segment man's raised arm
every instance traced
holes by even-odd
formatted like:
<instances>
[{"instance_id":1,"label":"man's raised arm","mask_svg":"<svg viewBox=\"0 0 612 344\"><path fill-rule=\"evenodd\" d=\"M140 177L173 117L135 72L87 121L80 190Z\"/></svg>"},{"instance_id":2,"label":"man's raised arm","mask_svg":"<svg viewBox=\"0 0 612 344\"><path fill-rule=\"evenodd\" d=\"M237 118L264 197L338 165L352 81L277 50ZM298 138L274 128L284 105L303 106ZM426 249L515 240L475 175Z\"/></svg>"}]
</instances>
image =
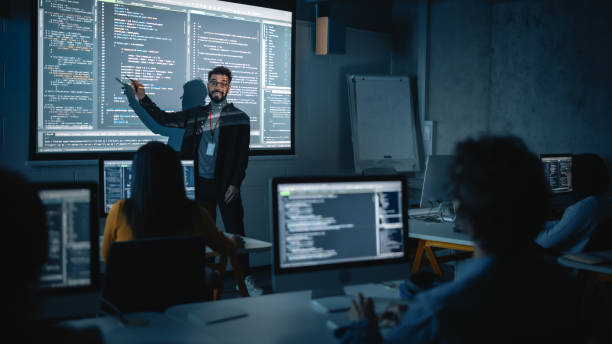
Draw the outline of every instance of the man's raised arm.
<instances>
[{"instance_id":1,"label":"man's raised arm","mask_svg":"<svg viewBox=\"0 0 612 344\"><path fill-rule=\"evenodd\" d=\"M160 109L146 94L144 85L140 82L136 80L131 80L132 82L126 87L124 89L130 105L139 117L152 131L156 132L147 123L147 118L143 118L142 114L142 108L158 124L170 128L185 128L187 114L185 111L171 112L167 112ZM138 105L142 106L141 110Z\"/></svg>"}]
</instances>

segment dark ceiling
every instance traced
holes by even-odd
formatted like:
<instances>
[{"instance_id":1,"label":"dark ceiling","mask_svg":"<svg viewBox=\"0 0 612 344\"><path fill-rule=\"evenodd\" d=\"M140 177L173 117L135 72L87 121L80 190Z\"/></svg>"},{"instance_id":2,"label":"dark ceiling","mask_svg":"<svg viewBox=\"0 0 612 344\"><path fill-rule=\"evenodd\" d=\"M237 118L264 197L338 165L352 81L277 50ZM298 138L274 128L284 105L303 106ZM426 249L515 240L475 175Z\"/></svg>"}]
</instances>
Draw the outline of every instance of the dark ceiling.
<instances>
[{"instance_id":1,"label":"dark ceiling","mask_svg":"<svg viewBox=\"0 0 612 344\"><path fill-rule=\"evenodd\" d=\"M392 33L392 7L394 0L318 0L296 0L296 5L297 19L308 21L315 21L315 5L318 1L321 7L328 7L330 20L339 20L347 27L379 32Z\"/></svg>"}]
</instances>

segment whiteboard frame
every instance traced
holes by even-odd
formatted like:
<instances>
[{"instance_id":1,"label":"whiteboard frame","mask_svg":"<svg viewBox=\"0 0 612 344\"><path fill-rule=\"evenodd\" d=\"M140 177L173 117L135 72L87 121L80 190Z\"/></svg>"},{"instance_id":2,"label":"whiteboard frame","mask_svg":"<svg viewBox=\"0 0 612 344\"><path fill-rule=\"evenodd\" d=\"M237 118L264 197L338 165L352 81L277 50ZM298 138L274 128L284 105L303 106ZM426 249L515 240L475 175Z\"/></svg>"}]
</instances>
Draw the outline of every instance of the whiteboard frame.
<instances>
[{"instance_id":1,"label":"whiteboard frame","mask_svg":"<svg viewBox=\"0 0 612 344\"><path fill-rule=\"evenodd\" d=\"M362 173L368 169L393 169L399 172L409 172L421 170L417 131L418 122L414 112L409 76L371 75L347 75L348 96L355 172ZM362 95L374 82L377 86L375 91L383 96L365 99ZM389 131L373 133L364 129L373 125L379 130L386 126ZM395 111L394 108L401 108L401 112Z\"/></svg>"}]
</instances>

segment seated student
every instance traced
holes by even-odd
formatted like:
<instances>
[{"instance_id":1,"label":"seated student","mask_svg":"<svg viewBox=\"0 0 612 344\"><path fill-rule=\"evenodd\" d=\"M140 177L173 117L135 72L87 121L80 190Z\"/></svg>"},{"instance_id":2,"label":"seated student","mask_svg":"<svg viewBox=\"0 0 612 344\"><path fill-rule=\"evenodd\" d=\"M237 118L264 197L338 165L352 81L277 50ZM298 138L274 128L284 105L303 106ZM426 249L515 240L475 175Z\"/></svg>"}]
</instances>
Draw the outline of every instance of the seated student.
<instances>
[{"instance_id":1,"label":"seated student","mask_svg":"<svg viewBox=\"0 0 612 344\"><path fill-rule=\"evenodd\" d=\"M520 139L513 137L487 137L477 140L469 139L457 145L452 171L453 195L457 213L456 224L467 231L475 243L475 258L460 278L416 294L403 315L386 311L380 319L397 318L397 324L383 339L379 330L378 318L374 311L372 300L358 296L350 312L354 321L350 326L338 329L335 334L344 343L472 343L576 342L579 335L577 318L578 298L573 281L567 272L534 249L533 240L544 222L549 205L548 187L540 160L528 150Z\"/></svg>"},{"instance_id":2,"label":"seated student","mask_svg":"<svg viewBox=\"0 0 612 344\"><path fill-rule=\"evenodd\" d=\"M44 323L37 319L38 305L36 301L39 274L47 257L48 249L48 240L45 211L41 202L33 187L21 176L13 172L0 168L0 188L2 196L0 200L0 216L4 225L3 238L10 249L2 250L3 254L1 258L5 294L8 302L3 305L3 309L7 317L4 321L4 338L14 338L10 341L22 343L102 343L101 333L96 328L80 330L76 330Z\"/></svg>"},{"instance_id":3,"label":"seated student","mask_svg":"<svg viewBox=\"0 0 612 344\"><path fill-rule=\"evenodd\" d=\"M183 235L201 235L205 237L205 243L218 253L228 255L233 267L237 261L234 253L237 248L237 239L226 237L216 226L208 212L195 201L188 199L185 192L182 166L176 152L167 145L159 142L149 142L138 149L134 156L132 168L132 182L131 197L126 200L121 200L113 204L107 217L104 233L102 248L102 254L105 262L112 242L144 238Z\"/></svg>"},{"instance_id":4,"label":"seated student","mask_svg":"<svg viewBox=\"0 0 612 344\"><path fill-rule=\"evenodd\" d=\"M593 231L604 221L612 216L612 201L607 194L610 178L607 167L601 157L595 154L580 154L574 156L574 162L572 168L572 177L576 202L565 210L561 219L547 222L543 231L536 237L536 243L556 253L578 253L584 250Z\"/></svg>"}]
</instances>

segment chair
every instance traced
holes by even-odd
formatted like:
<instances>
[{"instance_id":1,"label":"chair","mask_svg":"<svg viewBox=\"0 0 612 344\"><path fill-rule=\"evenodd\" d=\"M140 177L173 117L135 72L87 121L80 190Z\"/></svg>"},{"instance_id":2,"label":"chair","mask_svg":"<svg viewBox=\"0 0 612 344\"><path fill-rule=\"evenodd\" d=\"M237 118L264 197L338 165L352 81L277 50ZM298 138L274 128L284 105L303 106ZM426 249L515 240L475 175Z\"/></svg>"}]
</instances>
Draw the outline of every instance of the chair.
<instances>
[{"instance_id":1,"label":"chair","mask_svg":"<svg viewBox=\"0 0 612 344\"><path fill-rule=\"evenodd\" d=\"M204 238L200 236L184 236L144 239L112 243L108 257L103 294L103 298L124 313L140 311L162 311L170 306L178 304L204 301L210 298L211 289L206 286L205 267L206 263Z\"/></svg>"}]
</instances>

